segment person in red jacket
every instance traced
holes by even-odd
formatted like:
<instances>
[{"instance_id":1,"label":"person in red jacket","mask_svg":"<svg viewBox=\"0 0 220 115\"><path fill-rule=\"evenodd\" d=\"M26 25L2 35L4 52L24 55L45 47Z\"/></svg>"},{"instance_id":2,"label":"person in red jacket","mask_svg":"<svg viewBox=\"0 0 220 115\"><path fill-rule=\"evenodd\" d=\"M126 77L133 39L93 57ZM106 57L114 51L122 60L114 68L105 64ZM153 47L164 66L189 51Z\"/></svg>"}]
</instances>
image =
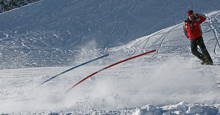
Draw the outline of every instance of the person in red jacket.
<instances>
[{"instance_id":1,"label":"person in red jacket","mask_svg":"<svg viewBox=\"0 0 220 115\"><path fill-rule=\"evenodd\" d=\"M213 65L213 62L208 52L204 43L202 35L202 31L200 25L202 23L206 20L206 17L202 15L198 14L194 14L193 11L194 10L190 10L186 13L188 14L188 18L183 22L185 22L183 28L183 32L184 30L185 35L189 40L190 38L191 44L191 48L192 54L199 58L201 60L202 60L201 64L204 65ZM201 54L198 50L197 46L199 46L201 50Z\"/></svg>"}]
</instances>

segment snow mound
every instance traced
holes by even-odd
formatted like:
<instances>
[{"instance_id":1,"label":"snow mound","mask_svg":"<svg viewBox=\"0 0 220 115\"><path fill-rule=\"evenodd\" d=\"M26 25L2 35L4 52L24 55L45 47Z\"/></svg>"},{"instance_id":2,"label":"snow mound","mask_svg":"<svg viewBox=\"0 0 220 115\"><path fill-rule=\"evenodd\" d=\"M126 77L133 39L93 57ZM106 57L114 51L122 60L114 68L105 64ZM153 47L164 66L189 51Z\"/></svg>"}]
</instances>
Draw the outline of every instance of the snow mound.
<instances>
[{"instance_id":1,"label":"snow mound","mask_svg":"<svg viewBox=\"0 0 220 115\"><path fill-rule=\"evenodd\" d=\"M28 115L32 114L47 115L87 115L97 115L95 114L101 115L99 114L106 115L197 115L195 114L202 115L219 115L219 109L220 105L211 106L197 103L198 104L189 104L185 102L180 102L180 103L172 105L160 106L146 105L140 108L132 109L114 110L94 110L76 111L72 112L67 110L64 112L65 111L57 112L49 112L35 113L27 112L19 113L17 114ZM4 115L15 115L13 114L1 114Z\"/></svg>"}]
</instances>

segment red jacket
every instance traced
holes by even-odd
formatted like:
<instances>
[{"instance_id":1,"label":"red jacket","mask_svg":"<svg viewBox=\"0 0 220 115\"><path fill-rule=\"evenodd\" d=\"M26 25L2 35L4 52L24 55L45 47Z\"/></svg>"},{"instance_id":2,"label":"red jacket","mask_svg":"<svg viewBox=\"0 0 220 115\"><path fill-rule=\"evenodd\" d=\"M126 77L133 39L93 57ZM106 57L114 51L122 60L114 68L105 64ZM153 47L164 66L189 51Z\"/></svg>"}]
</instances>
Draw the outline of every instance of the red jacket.
<instances>
[{"instance_id":1,"label":"red jacket","mask_svg":"<svg viewBox=\"0 0 220 115\"><path fill-rule=\"evenodd\" d=\"M184 28L184 32L187 38L191 39L195 39L203 35L202 34L202 33L200 25L202 23L206 20L206 17L204 16L202 16L198 14L196 14L195 19L192 21L189 20L189 17L186 21L185 19L185 24L183 30Z\"/></svg>"}]
</instances>

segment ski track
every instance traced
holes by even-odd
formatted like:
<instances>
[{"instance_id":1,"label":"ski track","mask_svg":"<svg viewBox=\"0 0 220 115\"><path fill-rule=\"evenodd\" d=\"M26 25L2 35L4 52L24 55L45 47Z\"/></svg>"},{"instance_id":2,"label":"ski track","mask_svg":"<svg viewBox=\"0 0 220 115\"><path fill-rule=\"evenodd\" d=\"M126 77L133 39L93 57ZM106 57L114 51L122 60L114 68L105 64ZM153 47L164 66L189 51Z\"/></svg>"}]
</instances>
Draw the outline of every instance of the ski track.
<instances>
[{"instance_id":1,"label":"ski track","mask_svg":"<svg viewBox=\"0 0 220 115\"><path fill-rule=\"evenodd\" d=\"M172 32L172 30L176 29L176 28L179 26L175 27L170 30L162 36L161 35L161 40L162 38L160 45L159 43L159 47L156 52L153 56L156 56L161 48L163 47L163 43L168 35Z\"/></svg>"},{"instance_id":2,"label":"ski track","mask_svg":"<svg viewBox=\"0 0 220 115\"><path fill-rule=\"evenodd\" d=\"M214 16L216 17L211 18L211 17L210 15L208 19L209 21L210 27L212 30L215 36L216 42L214 49L214 53L216 54L217 47L219 47L220 49L220 46L218 32L217 30L219 30L219 28L216 24L215 26L215 22L218 22L219 22L218 17ZM219 14L220 13L216 14L219 15ZM215 21L212 21L213 20ZM218 21L216 21L216 20L217 20Z\"/></svg>"}]
</instances>

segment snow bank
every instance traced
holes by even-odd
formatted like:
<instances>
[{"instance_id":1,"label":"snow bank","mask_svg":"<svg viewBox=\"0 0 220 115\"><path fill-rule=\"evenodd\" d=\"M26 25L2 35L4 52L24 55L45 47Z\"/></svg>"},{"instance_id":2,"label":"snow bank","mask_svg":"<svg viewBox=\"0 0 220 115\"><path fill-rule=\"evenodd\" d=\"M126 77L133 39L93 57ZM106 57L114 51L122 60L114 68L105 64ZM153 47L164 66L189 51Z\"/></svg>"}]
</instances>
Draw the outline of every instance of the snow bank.
<instances>
[{"instance_id":1,"label":"snow bank","mask_svg":"<svg viewBox=\"0 0 220 115\"><path fill-rule=\"evenodd\" d=\"M189 104L185 102L180 102L177 104L162 106L160 106L146 105L140 108L132 109L114 110L94 110L96 109L81 111L67 111L69 110L63 111L58 111L60 112L53 111L37 112L39 113L30 112L16 113L12 113L8 114L6 113L3 115L14 115L18 114L27 115L33 114L40 115L79 115L77 114L86 115L99 115L103 114L117 115L219 115L219 109L220 105L211 106L198 103L196 104Z\"/></svg>"}]
</instances>

